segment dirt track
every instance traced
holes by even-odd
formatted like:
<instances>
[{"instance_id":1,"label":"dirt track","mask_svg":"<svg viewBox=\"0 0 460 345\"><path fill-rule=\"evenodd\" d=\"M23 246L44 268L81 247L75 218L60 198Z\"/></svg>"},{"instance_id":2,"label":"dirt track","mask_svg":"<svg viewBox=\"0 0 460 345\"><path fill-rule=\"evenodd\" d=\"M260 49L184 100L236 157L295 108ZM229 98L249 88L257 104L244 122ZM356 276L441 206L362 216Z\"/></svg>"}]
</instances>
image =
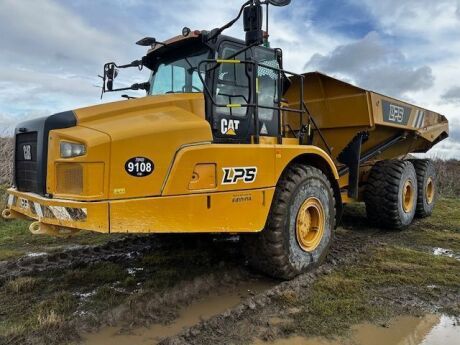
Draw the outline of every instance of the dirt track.
<instances>
[{"instance_id":1,"label":"dirt track","mask_svg":"<svg viewBox=\"0 0 460 345\"><path fill-rule=\"evenodd\" d=\"M249 336L257 338L268 339L276 338L279 332L270 321L274 318L288 318L291 313L296 313L297 309L291 307L283 308L279 302L280 297L292 295L307 294L309 289L318 277L330 274L334 270L342 266L351 264L371 247L377 245L378 241L370 237L370 234L349 234L345 235L340 233L336 236L336 240L324 264L312 272L304 274L290 281L281 282L272 288L257 295L249 298L239 305L223 313L189 328L174 336L159 342L164 345L207 344L233 344L245 343Z\"/></svg>"},{"instance_id":2,"label":"dirt track","mask_svg":"<svg viewBox=\"0 0 460 345\"><path fill-rule=\"evenodd\" d=\"M312 326L317 335L342 334L349 326L362 320L371 320L381 322L392 315L443 311L455 315L460 315L460 267L454 257L434 257L431 253L433 244L458 254L460 247L458 231L460 220L452 216L440 226L439 221L458 208L459 201L452 201L443 206L446 212L433 219L416 222L407 232L388 232L370 228L359 207L348 210L326 261L321 267L287 282L273 281L253 271L246 266L237 237L189 236L145 236L119 240L96 246L83 246L45 255L24 257L0 264L0 277L3 281L0 302L8 306L0 316L0 321L29 325L23 330L0 334L0 343L17 344L41 344L84 343L88 334L110 326L125 335L128 343L132 343L130 333L157 325L162 329L149 344L252 344L255 339L270 340L297 334L311 334L310 326L312 313L318 320ZM204 320L197 317L183 322L182 314L189 309L196 311L197 306L209 309ZM247 286L259 286L255 291L243 293ZM208 308L208 302L221 305ZM320 314L324 310L332 314Z\"/></svg>"},{"instance_id":3,"label":"dirt track","mask_svg":"<svg viewBox=\"0 0 460 345\"><path fill-rule=\"evenodd\" d=\"M134 259L145 253L159 247L162 243L155 236L143 237L134 237L120 240L112 241L102 245L90 246L76 246L76 248L70 248L61 252L53 253L40 253L23 257L15 260L0 262L0 282L22 276L34 274L55 269L63 269L85 265L105 261L117 262L128 259Z\"/></svg>"}]
</instances>

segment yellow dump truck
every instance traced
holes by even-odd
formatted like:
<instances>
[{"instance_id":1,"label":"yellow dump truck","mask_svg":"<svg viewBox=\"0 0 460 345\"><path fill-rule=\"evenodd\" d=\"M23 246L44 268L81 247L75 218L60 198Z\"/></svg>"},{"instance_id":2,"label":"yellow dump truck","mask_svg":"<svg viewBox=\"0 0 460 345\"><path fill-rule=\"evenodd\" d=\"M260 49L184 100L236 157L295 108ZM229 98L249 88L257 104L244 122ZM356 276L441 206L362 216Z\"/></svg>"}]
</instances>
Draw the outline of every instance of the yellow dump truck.
<instances>
[{"instance_id":1,"label":"yellow dump truck","mask_svg":"<svg viewBox=\"0 0 460 345\"><path fill-rule=\"evenodd\" d=\"M247 243L249 259L253 265L276 277L290 278L321 262L327 253L344 204L364 201L369 219L380 227L401 229L409 225L415 216L425 217L431 214L436 198L436 175L431 161L406 159L410 152L425 152L448 135L448 123L445 117L434 112L351 85L319 73L295 74L284 69L281 49L268 48L267 30L262 32L262 5L283 5L290 1L262 1L250 0L243 5L237 18L223 27L209 31L193 31L185 27L181 35L163 42L147 37L136 43L149 47L146 56L127 65L109 63L104 66L103 92L137 89L144 89L147 95L60 113L23 123L16 128L15 183L8 191L7 207L2 214L5 219L22 218L34 220L29 229L35 234L69 235L81 229L106 233L239 233ZM151 71L149 81L114 89L114 80L120 70L128 67L145 68ZM222 31L244 16L245 41L225 36Z\"/></svg>"}]
</instances>

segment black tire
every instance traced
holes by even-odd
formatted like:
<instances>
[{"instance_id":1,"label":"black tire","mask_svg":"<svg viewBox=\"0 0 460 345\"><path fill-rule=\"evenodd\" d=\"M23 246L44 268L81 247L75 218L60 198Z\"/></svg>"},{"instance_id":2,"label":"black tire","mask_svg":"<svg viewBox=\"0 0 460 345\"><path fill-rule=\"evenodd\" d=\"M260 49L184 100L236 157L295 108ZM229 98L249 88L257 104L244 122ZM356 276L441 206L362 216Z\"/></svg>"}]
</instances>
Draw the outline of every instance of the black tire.
<instances>
[{"instance_id":1,"label":"black tire","mask_svg":"<svg viewBox=\"0 0 460 345\"><path fill-rule=\"evenodd\" d=\"M414 217L416 211L417 193L417 179L414 167L410 161L398 160L387 160L377 162L372 168L365 188L364 197L366 208L367 217L371 222L380 227L395 229L402 229L410 225ZM403 190L405 189L406 183L410 183L412 196L410 200L403 204Z\"/></svg>"},{"instance_id":2,"label":"black tire","mask_svg":"<svg viewBox=\"0 0 460 345\"><path fill-rule=\"evenodd\" d=\"M436 171L434 165L432 161L427 159L415 159L411 161L415 168L417 179L418 189L417 198L416 217L422 218L430 216L432 214L435 204L437 196L437 178Z\"/></svg>"},{"instance_id":3,"label":"black tire","mask_svg":"<svg viewBox=\"0 0 460 345\"><path fill-rule=\"evenodd\" d=\"M332 241L335 222L335 200L331 183L323 172L315 167L298 164L293 164L284 171L277 185L270 211L264 230L258 234L246 235L244 241L246 256L251 266L273 277L281 279L290 279L321 263L325 258ZM314 200L321 204L324 223L324 229L316 247L312 247L312 251L304 251L297 240L296 225L298 212L307 200Z\"/></svg>"}]
</instances>

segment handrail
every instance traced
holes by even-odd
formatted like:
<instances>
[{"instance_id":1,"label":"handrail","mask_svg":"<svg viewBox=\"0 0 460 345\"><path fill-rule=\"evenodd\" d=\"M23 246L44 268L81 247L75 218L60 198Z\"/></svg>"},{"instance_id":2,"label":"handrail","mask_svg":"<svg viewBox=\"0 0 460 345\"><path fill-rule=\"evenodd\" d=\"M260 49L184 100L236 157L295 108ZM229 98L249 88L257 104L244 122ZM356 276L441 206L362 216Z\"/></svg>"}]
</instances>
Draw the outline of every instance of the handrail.
<instances>
[{"instance_id":1,"label":"handrail","mask_svg":"<svg viewBox=\"0 0 460 345\"><path fill-rule=\"evenodd\" d=\"M325 146L329 154L332 155L332 151L330 147L322 133L313 117L310 113L304 101L302 101L304 108L309 117L309 119L313 124Z\"/></svg>"},{"instance_id":2,"label":"handrail","mask_svg":"<svg viewBox=\"0 0 460 345\"><path fill-rule=\"evenodd\" d=\"M281 111L299 113L300 130L304 127L303 122L303 115L306 114L318 133L328 152L332 155L332 151L330 147L314 119L308 109L303 98L304 96L303 83L305 76L276 67L271 66L251 60L225 59L205 59L198 63L198 75L209 98L214 106L219 107L233 108L234 107L254 107L254 120L255 138L256 144L259 140L258 122L258 108L276 110L278 111L279 135L281 135ZM200 73L203 64L214 63L217 65L211 69L215 69L219 65L224 63L239 64L250 64L255 67L254 72L255 75L252 88L256 91L252 98L255 99L255 103L237 104L221 104L216 102L211 91ZM267 106L258 104L257 93L257 73L258 67L266 68L278 72L279 77L282 73L285 75L297 76L301 79L300 96L299 109L278 106L278 107ZM302 138L299 134L299 144L302 144ZM280 76L278 79L278 84L281 85ZM282 92L278 92L279 100ZM205 72L206 74L209 70L207 68Z\"/></svg>"}]
</instances>

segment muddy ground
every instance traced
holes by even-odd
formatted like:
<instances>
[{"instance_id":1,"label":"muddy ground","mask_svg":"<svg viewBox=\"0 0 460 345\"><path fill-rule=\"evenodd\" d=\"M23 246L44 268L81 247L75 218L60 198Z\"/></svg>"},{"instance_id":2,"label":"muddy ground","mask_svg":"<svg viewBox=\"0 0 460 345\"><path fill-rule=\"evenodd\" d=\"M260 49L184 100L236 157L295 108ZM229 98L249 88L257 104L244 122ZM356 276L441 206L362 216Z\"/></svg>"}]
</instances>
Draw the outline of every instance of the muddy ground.
<instances>
[{"instance_id":1,"label":"muddy ground","mask_svg":"<svg viewBox=\"0 0 460 345\"><path fill-rule=\"evenodd\" d=\"M262 276L248 268L242 255L238 237L208 236L112 236L84 233L73 239L56 239L29 235L26 221L0 222L0 344L102 344L102 337L111 337L113 333L123 334L119 338L113 337L108 343L142 344L146 338L135 338L138 332L150 332L148 344L263 344L268 341L295 336L347 337L352 326L365 321L373 322L379 327L386 327L392 318L399 315L420 315L441 313L455 318L460 316L460 199L441 199L433 217L416 221L407 231L397 232L380 230L368 225L363 205L354 205L346 208L342 226L337 229L335 241L325 263L320 267L289 282L281 282ZM201 310L201 319L194 314L194 310Z\"/></svg>"}]
</instances>

